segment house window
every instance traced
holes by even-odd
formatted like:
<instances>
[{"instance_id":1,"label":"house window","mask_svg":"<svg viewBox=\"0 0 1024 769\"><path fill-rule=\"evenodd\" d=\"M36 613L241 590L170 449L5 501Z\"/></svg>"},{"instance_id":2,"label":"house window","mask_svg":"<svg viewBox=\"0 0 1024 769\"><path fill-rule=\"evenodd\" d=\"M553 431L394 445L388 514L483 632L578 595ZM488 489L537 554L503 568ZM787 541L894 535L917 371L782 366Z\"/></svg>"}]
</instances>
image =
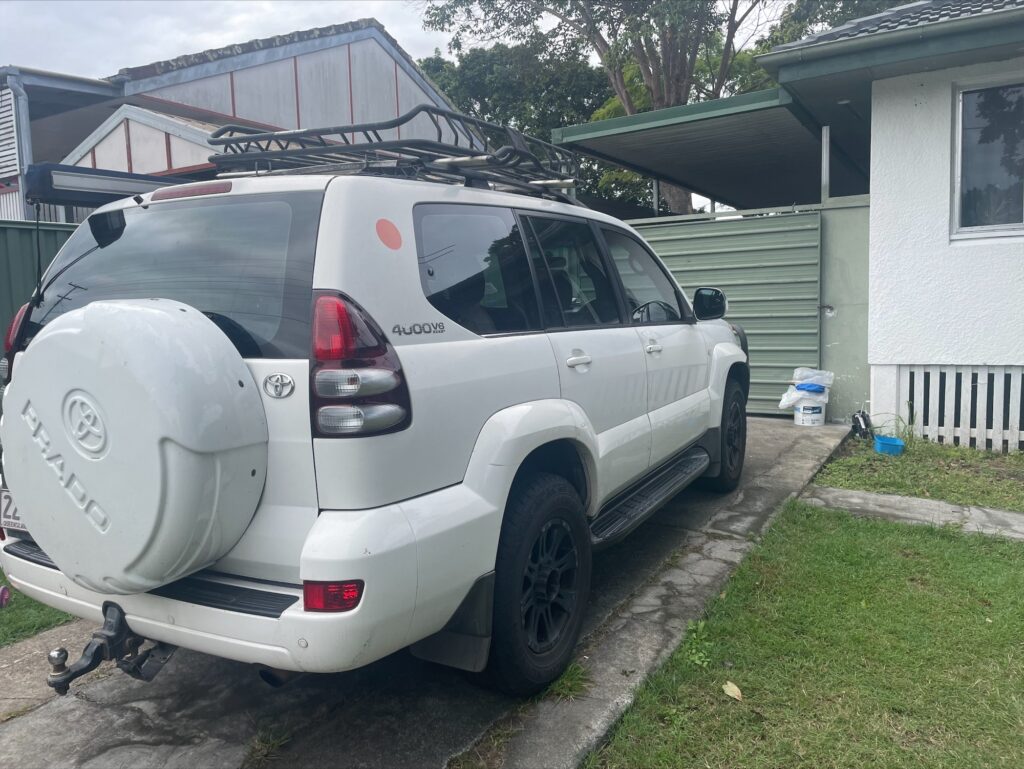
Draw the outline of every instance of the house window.
<instances>
[{"instance_id":1,"label":"house window","mask_svg":"<svg viewBox=\"0 0 1024 769\"><path fill-rule=\"evenodd\" d=\"M959 231L973 233L1019 231L1024 227L1024 83L974 90L964 90L961 95L960 168L958 196Z\"/></svg>"}]
</instances>

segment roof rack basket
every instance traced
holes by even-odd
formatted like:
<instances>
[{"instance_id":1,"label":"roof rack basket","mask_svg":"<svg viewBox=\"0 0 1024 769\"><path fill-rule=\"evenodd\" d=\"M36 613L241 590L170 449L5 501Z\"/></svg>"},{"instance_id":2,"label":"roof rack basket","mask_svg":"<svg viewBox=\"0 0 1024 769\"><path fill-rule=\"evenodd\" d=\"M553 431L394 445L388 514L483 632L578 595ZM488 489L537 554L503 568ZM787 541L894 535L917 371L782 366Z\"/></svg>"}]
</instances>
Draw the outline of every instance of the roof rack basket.
<instances>
[{"instance_id":1,"label":"roof rack basket","mask_svg":"<svg viewBox=\"0 0 1024 769\"><path fill-rule=\"evenodd\" d=\"M267 132L241 125L225 125L211 134L210 144L221 149L209 159L223 172L291 174L298 173L344 173L399 176L479 187L491 187L576 203L565 191L573 187L580 171L576 154L507 127L430 105L421 105L394 119L364 124ZM403 127L410 133L431 138L400 138Z\"/></svg>"}]
</instances>

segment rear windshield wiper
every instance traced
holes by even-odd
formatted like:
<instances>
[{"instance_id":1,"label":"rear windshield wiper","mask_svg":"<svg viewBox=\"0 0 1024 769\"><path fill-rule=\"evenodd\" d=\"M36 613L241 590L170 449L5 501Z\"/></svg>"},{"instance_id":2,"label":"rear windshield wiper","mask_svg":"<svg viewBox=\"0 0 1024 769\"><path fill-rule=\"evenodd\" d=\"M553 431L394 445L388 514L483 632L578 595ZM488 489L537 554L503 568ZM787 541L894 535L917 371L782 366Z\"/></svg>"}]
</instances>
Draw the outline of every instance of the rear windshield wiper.
<instances>
[{"instance_id":1,"label":"rear windshield wiper","mask_svg":"<svg viewBox=\"0 0 1024 769\"><path fill-rule=\"evenodd\" d=\"M55 281L69 269L98 249L105 248L118 240L123 234L126 226L126 222L123 210L118 210L92 215L87 220L96 245L73 259L54 274L45 284L38 287L36 293L35 306L41 306L45 290L51 286Z\"/></svg>"}]
</instances>

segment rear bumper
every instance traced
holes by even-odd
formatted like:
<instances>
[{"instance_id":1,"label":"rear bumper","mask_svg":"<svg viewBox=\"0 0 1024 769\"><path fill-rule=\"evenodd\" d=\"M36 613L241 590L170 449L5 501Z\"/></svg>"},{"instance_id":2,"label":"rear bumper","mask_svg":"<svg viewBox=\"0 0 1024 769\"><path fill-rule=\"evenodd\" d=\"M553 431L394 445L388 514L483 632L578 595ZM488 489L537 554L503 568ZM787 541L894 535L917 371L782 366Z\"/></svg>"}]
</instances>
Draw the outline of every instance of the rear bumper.
<instances>
[{"instance_id":1,"label":"rear bumper","mask_svg":"<svg viewBox=\"0 0 1024 769\"><path fill-rule=\"evenodd\" d=\"M479 577L493 571L504 500L489 500L463 483L392 505L366 510L321 512L306 538L301 552L299 572L302 581L363 580L366 586L359 607L347 613L310 613L303 610L301 585L289 585L200 573L193 578L262 592L248 612L216 605L203 605L203 586L194 601L182 590L174 599L155 594L105 595L81 587L55 567L14 555L0 546L0 566L15 588L38 601L101 624L103 602L119 604L132 631L147 638L234 660L301 672L337 672L359 668L435 633L445 625ZM507 490L516 467L486 465L485 486ZM259 613L276 603L275 611Z\"/></svg>"},{"instance_id":2,"label":"rear bumper","mask_svg":"<svg viewBox=\"0 0 1024 769\"><path fill-rule=\"evenodd\" d=\"M359 607L347 613L305 612L302 603L302 588L203 573L188 580L211 587L236 587L252 596L258 591L271 603L278 602L277 611L259 613L245 607L222 608L157 594L105 595L80 587L44 558L27 559L17 546L18 541L10 538L0 550L0 565L14 588L43 603L101 624L103 602L114 602L123 609L129 626L138 635L216 656L288 670L308 672L335 672L363 666L409 644L409 631L416 601L416 547L410 526L397 507L349 513L323 512L307 541L302 568L303 578L324 580L363 579L367 585ZM316 553L330 551L329 561Z\"/></svg>"}]
</instances>

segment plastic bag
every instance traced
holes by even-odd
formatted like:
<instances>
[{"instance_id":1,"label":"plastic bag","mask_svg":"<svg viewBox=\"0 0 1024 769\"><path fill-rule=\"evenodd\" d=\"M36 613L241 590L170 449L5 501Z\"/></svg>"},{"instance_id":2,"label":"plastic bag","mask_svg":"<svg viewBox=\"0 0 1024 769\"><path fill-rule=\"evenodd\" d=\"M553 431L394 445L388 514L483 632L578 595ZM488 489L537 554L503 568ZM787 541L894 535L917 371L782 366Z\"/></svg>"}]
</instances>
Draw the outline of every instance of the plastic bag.
<instances>
[{"instance_id":1,"label":"plastic bag","mask_svg":"<svg viewBox=\"0 0 1024 769\"><path fill-rule=\"evenodd\" d=\"M803 367L797 367L793 373L793 381L797 383L809 383L822 385L827 388L832 386L834 381L834 373L830 371L820 370Z\"/></svg>"},{"instance_id":2,"label":"plastic bag","mask_svg":"<svg viewBox=\"0 0 1024 769\"><path fill-rule=\"evenodd\" d=\"M827 388L823 388L822 392L811 392L803 390L798 390L796 386L791 385L783 395L779 404L779 408L784 410L793 408L799 403L804 402L810 404L816 404L825 405L828 401L828 392Z\"/></svg>"}]
</instances>

